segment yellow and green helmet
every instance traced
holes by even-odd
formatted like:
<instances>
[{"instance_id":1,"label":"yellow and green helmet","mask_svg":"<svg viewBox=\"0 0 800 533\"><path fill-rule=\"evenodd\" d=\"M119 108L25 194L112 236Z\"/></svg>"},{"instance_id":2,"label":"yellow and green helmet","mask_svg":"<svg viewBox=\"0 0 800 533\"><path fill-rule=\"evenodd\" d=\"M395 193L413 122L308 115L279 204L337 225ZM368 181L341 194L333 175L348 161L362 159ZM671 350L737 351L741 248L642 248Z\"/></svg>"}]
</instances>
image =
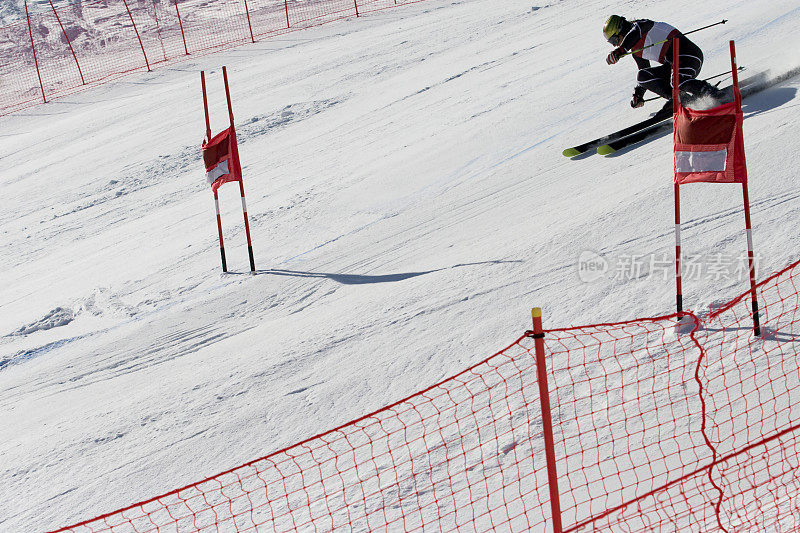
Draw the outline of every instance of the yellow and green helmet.
<instances>
[{"instance_id":1,"label":"yellow and green helmet","mask_svg":"<svg viewBox=\"0 0 800 533\"><path fill-rule=\"evenodd\" d=\"M612 15L606 21L603 29L603 33L606 40L617 46L621 36L620 34L626 21L624 17L616 15Z\"/></svg>"}]
</instances>

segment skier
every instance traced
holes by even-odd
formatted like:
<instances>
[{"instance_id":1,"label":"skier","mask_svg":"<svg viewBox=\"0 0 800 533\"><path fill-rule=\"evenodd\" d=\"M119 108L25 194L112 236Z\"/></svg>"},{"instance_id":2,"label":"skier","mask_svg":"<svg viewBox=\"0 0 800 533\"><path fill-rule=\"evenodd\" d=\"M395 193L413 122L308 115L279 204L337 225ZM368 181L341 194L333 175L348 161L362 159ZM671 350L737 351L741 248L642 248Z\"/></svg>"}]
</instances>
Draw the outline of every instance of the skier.
<instances>
[{"instance_id":1,"label":"skier","mask_svg":"<svg viewBox=\"0 0 800 533\"><path fill-rule=\"evenodd\" d=\"M703 62L703 54L699 47L669 24L645 19L630 21L621 16L613 15L606 21L603 30L604 36L615 49L606 57L609 65L615 64L627 53L631 52L638 66L637 85L633 92L631 107L638 108L644 105L644 93L649 90L668 100L664 107L671 109L672 103L673 38L679 38L679 89L695 97L709 95L717 99L722 99L722 92L707 82L696 79L700 72ZM659 66L651 66L651 61L659 63Z\"/></svg>"}]
</instances>

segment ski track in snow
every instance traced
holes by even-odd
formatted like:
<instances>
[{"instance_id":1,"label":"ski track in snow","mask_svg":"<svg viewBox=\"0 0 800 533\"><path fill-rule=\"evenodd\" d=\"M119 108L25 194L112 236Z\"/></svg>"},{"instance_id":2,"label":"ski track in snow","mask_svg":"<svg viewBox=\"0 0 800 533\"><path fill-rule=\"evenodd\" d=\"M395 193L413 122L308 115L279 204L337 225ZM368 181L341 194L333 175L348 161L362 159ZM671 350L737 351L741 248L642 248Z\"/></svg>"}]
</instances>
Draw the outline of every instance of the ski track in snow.
<instances>
[{"instance_id":1,"label":"ski track in snow","mask_svg":"<svg viewBox=\"0 0 800 533\"><path fill-rule=\"evenodd\" d=\"M671 312L674 298L672 282L646 272L638 278L579 281L577 260L587 249L611 258L672 251L671 137L660 136L616 157L567 161L560 154L562 148L642 119L643 113L626 107L636 74L631 64L605 65L606 47L599 30L608 14L603 2L568 0L553 4L430 1L323 26L118 80L1 119L1 190L9 208L0 212L0 382L0 424L8 430L0 446L0 531L41 531L95 516L223 471L405 397L493 353L527 329L531 306L544 306L546 328ZM736 38L739 61L752 72L765 68L778 84L745 100L745 135L760 278L797 258L800 204L796 140L800 134L796 48L800 11L792 0L777 0L768 11L743 0L725 8L729 24L696 35L706 54L705 75L728 68L727 40ZM238 189L231 185L219 190L229 274L221 274L213 206L198 154L204 131L198 71L206 70L214 132L227 126L220 67L228 66L258 273L249 275ZM700 185L686 190L683 227L686 252L740 254L745 245L739 198L727 188ZM718 6L642 0L629 5L631 13L691 28L719 17ZM740 280L685 279L686 305L701 312L745 290ZM496 467L520 443L504 443ZM13 15L14 4L0 12L1 21Z\"/></svg>"}]
</instances>

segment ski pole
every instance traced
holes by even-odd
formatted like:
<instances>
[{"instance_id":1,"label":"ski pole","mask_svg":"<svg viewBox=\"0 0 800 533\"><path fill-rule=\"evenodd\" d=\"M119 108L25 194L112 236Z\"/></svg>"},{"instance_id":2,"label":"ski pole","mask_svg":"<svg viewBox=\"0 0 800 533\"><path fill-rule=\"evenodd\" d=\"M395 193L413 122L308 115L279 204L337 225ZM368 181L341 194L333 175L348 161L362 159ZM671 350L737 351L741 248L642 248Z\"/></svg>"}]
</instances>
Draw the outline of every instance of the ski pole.
<instances>
[{"instance_id":1,"label":"ski pole","mask_svg":"<svg viewBox=\"0 0 800 533\"><path fill-rule=\"evenodd\" d=\"M688 35L717 25L724 24L729 20L723 19L722 21L705 26L682 34L683 35ZM665 39L641 48L643 49L632 50L624 54L620 57L643 51L645 49L668 41L670 39Z\"/></svg>"},{"instance_id":2,"label":"ski pole","mask_svg":"<svg viewBox=\"0 0 800 533\"><path fill-rule=\"evenodd\" d=\"M703 81L709 81L721 77L725 76L730 75L730 72L724 72L704 79ZM643 102L647 102L661 99L662 98L659 96L648 98L643 100ZM742 72L740 71L746 70L744 66L737 67L737 71Z\"/></svg>"}]
</instances>

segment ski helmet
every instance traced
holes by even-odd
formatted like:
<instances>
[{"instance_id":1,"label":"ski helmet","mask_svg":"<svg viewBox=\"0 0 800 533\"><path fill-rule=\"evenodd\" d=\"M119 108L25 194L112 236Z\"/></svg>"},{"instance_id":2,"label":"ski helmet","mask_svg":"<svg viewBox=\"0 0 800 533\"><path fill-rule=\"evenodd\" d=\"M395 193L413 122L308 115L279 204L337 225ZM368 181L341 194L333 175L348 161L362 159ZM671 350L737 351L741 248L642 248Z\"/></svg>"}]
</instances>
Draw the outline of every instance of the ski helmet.
<instances>
[{"instance_id":1,"label":"ski helmet","mask_svg":"<svg viewBox=\"0 0 800 533\"><path fill-rule=\"evenodd\" d=\"M612 15L607 20L603 29L603 33L607 41L613 45L618 46L621 39L621 33L626 21L624 17L616 15Z\"/></svg>"}]
</instances>

